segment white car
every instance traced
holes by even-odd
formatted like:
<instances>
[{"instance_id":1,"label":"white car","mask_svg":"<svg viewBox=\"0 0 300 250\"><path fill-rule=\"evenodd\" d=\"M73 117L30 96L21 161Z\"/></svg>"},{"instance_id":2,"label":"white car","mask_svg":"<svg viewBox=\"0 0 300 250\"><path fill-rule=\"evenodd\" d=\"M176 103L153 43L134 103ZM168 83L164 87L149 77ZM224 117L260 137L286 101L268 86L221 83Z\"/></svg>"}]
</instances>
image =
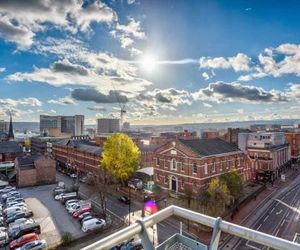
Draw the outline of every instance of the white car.
<instances>
[{"instance_id":1,"label":"white car","mask_svg":"<svg viewBox=\"0 0 300 250\"><path fill-rule=\"evenodd\" d=\"M55 200L61 200L64 194L65 193L60 193L62 194L59 194L55 196Z\"/></svg>"},{"instance_id":2,"label":"white car","mask_svg":"<svg viewBox=\"0 0 300 250\"><path fill-rule=\"evenodd\" d=\"M80 201L77 199L73 199L66 201L65 204L66 207L71 204L77 203Z\"/></svg>"},{"instance_id":3,"label":"white car","mask_svg":"<svg viewBox=\"0 0 300 250\"><path fill-rule=\"evenodd\" d=\"M88 232L93 230L102 229L106 224L105 220L101 219L93 218L95 219L91 219L83 222L82 224L82 228L81 228L83 232Z\"/></svg>"},{"instance_id":4,"label":"white car","mask_svg":"<svg viewBox=\"0 0 300 250\"><path fill-rule=\"evenodd\" d=\"M9 238L7 233L5 227L0 227L0 247L2 247L6 246L9 242Z\"/></svg>"}]
</instances>

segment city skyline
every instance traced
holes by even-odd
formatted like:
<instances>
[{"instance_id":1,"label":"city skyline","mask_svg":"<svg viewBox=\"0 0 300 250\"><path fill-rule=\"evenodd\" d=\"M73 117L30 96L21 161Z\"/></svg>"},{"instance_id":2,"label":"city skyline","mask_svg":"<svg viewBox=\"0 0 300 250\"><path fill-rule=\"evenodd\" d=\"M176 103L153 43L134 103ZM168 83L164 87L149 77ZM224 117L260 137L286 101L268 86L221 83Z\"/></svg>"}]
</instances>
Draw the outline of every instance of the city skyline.
<instances>
[{"instance_id":1,"label":"city skyline","mask_svg":"<svg viewBox=\"0 0 300 250\"><path fill-rule=\"evenodd\" d=\"M287 5L272 2L272 9L269 2L247 1L193 1L188 5L182 1L113 1L67 1L28 1L15 0L0 2L0 119L7 119L9 110L14 114L14 121L38 121L41 114L56 115L67 115L84 114L86 124L94 124L99 117L120 117L120 107L118 102L125 105L127 112L124 120L134 124L166 124L284 119L298 119L300 108L299 102L300 94L300 36L298 11L300 3L292 1Z\"/></svg>"}]
</instances>

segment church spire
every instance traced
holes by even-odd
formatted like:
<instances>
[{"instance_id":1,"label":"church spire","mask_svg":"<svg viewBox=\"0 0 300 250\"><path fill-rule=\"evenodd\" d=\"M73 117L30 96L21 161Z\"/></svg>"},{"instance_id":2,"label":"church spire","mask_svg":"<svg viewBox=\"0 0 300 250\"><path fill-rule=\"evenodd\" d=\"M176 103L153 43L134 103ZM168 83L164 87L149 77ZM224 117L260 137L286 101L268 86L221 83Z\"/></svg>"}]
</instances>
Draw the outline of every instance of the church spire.
<instances>
[{"instance_id":1,"label":"church spire","mask_svg":"<svg viewBox=\"0 0 300 250\"><path fill-rule=\"evenodd\" d=\"M14 138L13 128L12 119L12 115L10 112L10 118L9 129L8 136L8 140L13 140Z\"/></svg>"}]
</instances>

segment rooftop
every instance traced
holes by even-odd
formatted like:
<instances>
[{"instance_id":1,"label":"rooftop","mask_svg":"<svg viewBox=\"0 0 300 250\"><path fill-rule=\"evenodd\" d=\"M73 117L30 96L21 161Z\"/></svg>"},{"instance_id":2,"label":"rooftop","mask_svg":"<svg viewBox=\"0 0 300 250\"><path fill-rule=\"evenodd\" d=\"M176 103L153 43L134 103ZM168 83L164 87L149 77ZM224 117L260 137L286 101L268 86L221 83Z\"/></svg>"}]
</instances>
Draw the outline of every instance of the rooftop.
<instances>
[{"instance_id":1,"label":"rooftop","mask_svg":"<svg viewBox=\"0 0 300 250\"><path fill-rule=\"evenodd\" d=\"M18 162L19 164L18 163L19 168L24 169L28 169L35 168L34 162L38 159L43 158L43 156L41 155L26 155L28 156L17 157Z\"/></svg>"},{"instance_id":2,"label":"rooftop","mask_svg":"<svg viewBox=\"0 0 300 250\"><path fill-rule=\"evenodd\" d=\"M0 154L11 153L20 153L22 152L22 148L19 143L18 143L15 141L0 141Z\"/></svg>"},{"instance_id":3,"label":"rooftop","mask_svg":"<svg viewBox=\"0 0 300 250\"><path fill-rule=\"evenodd\" d=\"M187 140L179 139L180 142L191 149L192 150L197 153L202 157L205 156L217 155L222 154L236 152L240 152L240 149L218 138L211 138L207 139L199 139Z\"/></svg>"}]
</instances>

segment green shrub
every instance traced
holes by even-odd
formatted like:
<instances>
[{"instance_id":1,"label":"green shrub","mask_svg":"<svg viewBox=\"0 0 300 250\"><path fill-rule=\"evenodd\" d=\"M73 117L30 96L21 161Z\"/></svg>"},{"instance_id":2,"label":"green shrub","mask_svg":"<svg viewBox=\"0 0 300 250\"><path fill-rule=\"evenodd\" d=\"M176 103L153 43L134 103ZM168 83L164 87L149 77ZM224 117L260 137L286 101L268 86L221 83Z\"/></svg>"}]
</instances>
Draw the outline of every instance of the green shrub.
<instances>
[{"instance_id":1,"label":"green shrub","mask_svg":"<svg viewBox=\"0 0 300 250\"><path fill-rule=\"evenodd\" d=\"M73 237L71 233L69 232L64 232L62 235L62 245L65 246L69 245L73 240Z\"/></svg>"}]
</instances>

